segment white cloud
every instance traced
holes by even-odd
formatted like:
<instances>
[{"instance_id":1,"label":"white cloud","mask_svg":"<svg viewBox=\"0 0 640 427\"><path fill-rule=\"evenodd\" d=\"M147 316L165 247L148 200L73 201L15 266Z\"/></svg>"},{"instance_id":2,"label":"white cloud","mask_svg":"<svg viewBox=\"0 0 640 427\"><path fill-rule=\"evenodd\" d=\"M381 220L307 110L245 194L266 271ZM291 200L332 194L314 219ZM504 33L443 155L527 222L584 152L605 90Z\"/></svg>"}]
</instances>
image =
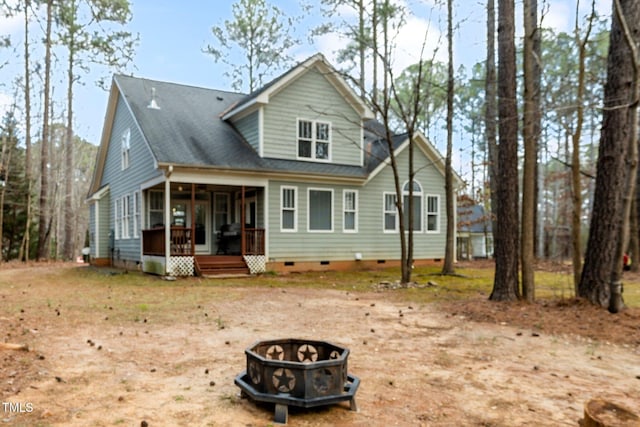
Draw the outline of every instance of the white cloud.
<instances>
[{"instance_id":1,"label":"white cloud","mask_svg":"<svg viewBox=\"0 0 640 427\"><path fill-rule=\"evenodd\" d=\"M576 4L572 1L564 0L556 0L548 3L548 9L538 14L542 21L543 28L551 28L557 31L568 32L573 32L575 25ZM596 12L602 17L610 16L612 9L610 0L596 0L595 5ZM580 1L578 12L579 16L578 22L581 26L585 21L586 17L591 14L591 1L587 0Z\"/></svg>"},{"instance_id":2,"label":"white cloud","mask_svg":"<svg viewBox=\"0 0 640 427\"><path fill-rule=\"evenodd\" d=\"M394 75L398 75L407 67L418 62L421 55L423 59L435 59L441 61L446 61L446 42L437 28L424 19L414 16L410 16L402 27L393 35L395 48L393 53L392 64ZM326 57L331 64L338 65L337 53L347 45L350 40L341 33L331 32L316 38L314 47ZM368 71L373 69L370 58L366 66ZM311 55L300 54L298 59L304 59ZM421 52L423 43L425 43L424 52Z\"/></svg>"},{"instance_id":3,"label":"white cloud","mask_svg":"<svg viewBox=\"0 0 640 427\"><path fill-rule=\"evenodd\" d=\"M10 17L8 18L0 15L0 36L13 35L20 33L22 31L24 23L22 14L18 14L17 16ZM8 0L8 7L13 8L17 5L17 1Z\"/></svg>"},{"instance_id":4,"label":"white cloud","mask_svg":"<svg viewBox=\"0 0 640 427\"><path fill-rule=\"evenodd\" d=\"M10 96L4 93L0 93L0 120L4 117L6 113L9 109L13 103L13 98Z\"/></svg>"}]
</instances>

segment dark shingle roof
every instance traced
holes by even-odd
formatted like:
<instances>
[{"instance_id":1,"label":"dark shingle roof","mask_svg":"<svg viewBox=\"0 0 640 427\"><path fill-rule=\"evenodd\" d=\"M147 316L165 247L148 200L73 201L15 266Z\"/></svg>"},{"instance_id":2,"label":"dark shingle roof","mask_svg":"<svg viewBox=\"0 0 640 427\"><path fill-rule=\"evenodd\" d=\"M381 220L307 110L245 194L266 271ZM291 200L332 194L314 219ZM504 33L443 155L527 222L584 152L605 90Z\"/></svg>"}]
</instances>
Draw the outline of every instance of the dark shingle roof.
<instances>
[{"instance_id":1,"label":"dark shingle roof","mask_svg":"<svg viewBox=\"0 0 640 427\"><path fill-rule=\"evenodd\" d=\"M256 152L231 125L220 118L221 114L232 105L247 97L243 94L202 88L120 75L116 75L115 79L134 115L156 159L160 163L261 171L286 172L339 176L350 178L367 178L367 169L358 166L342 165L279 159L261 158ZM155 99L159 109L147 108L153 96L151 91L155 90Z\"/></svg>"}]
</instances>

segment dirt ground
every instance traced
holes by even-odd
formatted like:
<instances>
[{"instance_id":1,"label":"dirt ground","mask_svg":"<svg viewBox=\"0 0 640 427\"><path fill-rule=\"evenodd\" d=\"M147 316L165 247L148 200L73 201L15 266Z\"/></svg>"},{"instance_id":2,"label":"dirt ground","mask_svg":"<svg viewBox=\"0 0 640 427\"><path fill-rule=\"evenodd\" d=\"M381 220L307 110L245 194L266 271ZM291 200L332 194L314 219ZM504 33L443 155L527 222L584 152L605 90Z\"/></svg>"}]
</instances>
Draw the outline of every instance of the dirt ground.
<instances>
[{"instance_id":1,"label":"dirt ground","mask_svg":"<svg viewBox=\"0 0 640 427\"><path fill-rule=\"evenodd\" d=\"M356 395L358 411L351 411L347 402L313 409L289 408L289 426L578 426L586 401L599 396L640 413L640 309L629 309L616 316L576 301L504 304L489 303L484 296L462 302L408 305L391 290L353 293L331 289L272 288L217 285L196 287L187 279L154 288L155 297L144 288L123 297L110 286L102 287L64 284L64 270L79 267L66 265L0 269L0 341L28 344L30 351L0 350L0 425L23 426L272 426L275 407L242 399L233 378L246 368L244 350L259 339L290 338L325 340L349 348L349 372L362 381ZM140 315L133 318L119 308L137 301L152 301L138 306Z\"/></svg>"}]
</instances>

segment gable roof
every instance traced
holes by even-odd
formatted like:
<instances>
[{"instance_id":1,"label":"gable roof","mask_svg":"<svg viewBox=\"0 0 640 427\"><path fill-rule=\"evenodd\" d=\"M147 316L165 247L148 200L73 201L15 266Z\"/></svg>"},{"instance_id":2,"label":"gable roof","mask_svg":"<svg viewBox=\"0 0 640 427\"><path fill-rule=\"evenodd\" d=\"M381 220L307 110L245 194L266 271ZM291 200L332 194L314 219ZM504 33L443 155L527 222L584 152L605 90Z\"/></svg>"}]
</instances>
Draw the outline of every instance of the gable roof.
<instances>
[{"instance_id":1,"label":"gable roof","mask_svg":"<svg viewBox=\"0 0 640 427\"><path fill-rule=\"evenodd\" d=\"M118 101L123 100L155 162L155 167L177 166L289 175L302 175L363 182L386 166L388 158L388 149L382 125L374 120L368 120L364 122L365 162L363 166L281 159L261 157L225 117L230 117L273 95L312 67L318 67L354 107L362 111L361 117L365 118L373 114L321 55L315 55L250 95L115 74L113 78L101 142L89 195L98 191L100 187ZM418 138L420 147L437 165L441 164L442 157L423 135ZM401 152L408 143L407 135L393 135L393 147ZM148 108L152 102L159 108Z\"/></svg>"},{"instance_id":2,"label":"gable roof","mask_svg":"<svg viewBox=\"0 0 640 427\"><path fill-rule=\"evenodd\" d=\"M232 105L224 113L222 117L227 120L255 106L268 104L271 97L276 94L294 81L308 70L314 67L320 71L325 77L363 119L373 119L375 116L369 108L345 81L340 75L338 71L331 65L320 52L301 62L280 76L276 78Z\"/></svg>"},{"instance_id":3,"label":"gable roof","mask_svg":"<svg viewBox=\"0 0 640 427\"><path fill-rule=\"evenodd\" d=\"M293 174L362 180L366 178L366 170L359 166L311 162L260 157L231 124L219 116L230 105L247 96L243 94L203 88L116 74L113 78L101 141L89 195L97 192L101 184L118 98L123 100L152 155L157 167L168 165L270 173ZM148 108L152 98L159 108Z\"/></svg>"}]
</instances>

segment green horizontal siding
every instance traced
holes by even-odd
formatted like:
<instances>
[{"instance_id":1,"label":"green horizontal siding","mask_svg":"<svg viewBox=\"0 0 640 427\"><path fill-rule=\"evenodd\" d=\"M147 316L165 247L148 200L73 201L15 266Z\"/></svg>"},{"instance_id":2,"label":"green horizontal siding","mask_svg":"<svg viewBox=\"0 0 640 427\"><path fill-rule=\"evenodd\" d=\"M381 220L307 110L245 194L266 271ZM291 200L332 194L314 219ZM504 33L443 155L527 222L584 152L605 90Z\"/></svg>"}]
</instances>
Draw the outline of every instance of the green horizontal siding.
<instances>
[{"instance_id":1,"label":"green horizontal siding","mask_svg":"<svg viewBox=\"0 0 640 427\"><path fill-rule=\"evenodd\" d=\"M400 239L398 233L385 233L383 229L383 193L394 192L392 169L388 167L363 186L352 186L319 184L289 181L271 181L269 185L269 258L275 261L297 261L352 260L356 252L362 253L363 259L375 260L380 259L400 259ZM425 224L422 232L414 232L414 258L443 258L446 234L445 197L443 176L424 155L421 151L416 150L416 170L420 169L416 178L423 188L422 207ZM309 232L307 228L308 214L308 188L334 189L333 209L334 227L333 232ZM297 232L283 232L280 228L280 193L282 185L297 187L297 205L298 225ZM343 231L343 193L345 189L358 191L358 233L348 233ZM426 195L440 195L440 221L438 233L426 233ZM408 168L408 150L404 150L398 160L402 176L406 177Z\"/></svg>"},{"instance_id":2,"label":"green horizontal siding","mask_svg":"<svg viewBox=\"0 0 640 427\"><path fill-rule=\"evenodd\" d=\"M236 128L244 138L259 154L260 151L259 130L259 112L257 111L252 113L245 117L233 122L233 123Z\"/></svg>"},{"instance_id":3,"label":"green horizontal siding","mask_svg":"<svg viewBox=\"0 0 640 427\"><path fill-rule=\"evenodd\" d=\"M360 165L362 160L360 117L319 71L312 69L300 77L270 99L264 110L264 156L273 158L296 159L297 155L297 119L325 121L331 123L331 162L341 164Z\"/></svg>"}]
</instances>

